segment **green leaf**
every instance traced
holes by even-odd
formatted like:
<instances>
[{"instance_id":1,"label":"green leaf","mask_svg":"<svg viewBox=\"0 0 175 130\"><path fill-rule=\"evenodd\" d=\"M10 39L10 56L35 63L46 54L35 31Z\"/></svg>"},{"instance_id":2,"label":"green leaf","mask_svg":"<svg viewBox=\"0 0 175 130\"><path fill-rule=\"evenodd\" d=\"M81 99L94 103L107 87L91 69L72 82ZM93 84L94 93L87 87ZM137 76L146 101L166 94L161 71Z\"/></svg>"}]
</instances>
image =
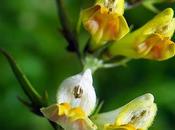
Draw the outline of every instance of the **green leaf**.
<instances>
[{"instance_id":1,"label":"green leaf","mask_svg":"<svg viewBox=\"0 0 175 130\"><path fill-rule=\"evenodd\" d=\"M34 105L36 107L42 107L44 103L43 104L42 98L34 88L30 82L24 74L20 68L16 63L12 56L7 52L3 49L0 48L0 51L7 60L15 76L24 92L27 96L31 102L33 106Z\"/></svg>"}]
</instances>

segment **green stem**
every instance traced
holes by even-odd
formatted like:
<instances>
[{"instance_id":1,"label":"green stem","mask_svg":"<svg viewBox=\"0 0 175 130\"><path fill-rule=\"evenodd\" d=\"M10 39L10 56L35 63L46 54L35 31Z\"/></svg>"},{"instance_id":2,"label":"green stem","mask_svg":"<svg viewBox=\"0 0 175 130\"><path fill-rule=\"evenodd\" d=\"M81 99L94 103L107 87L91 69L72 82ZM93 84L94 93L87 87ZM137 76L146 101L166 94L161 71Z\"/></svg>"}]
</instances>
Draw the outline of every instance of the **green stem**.
<instances>
[{"instance_id":1,"label":"green stem","mask_svg":"<svg viewBox=\"0 0 175 130\"><path fill-rule=\"evenodd\" d=\"M131 59L127 58L125 59L124 59L120 61L113 63L104 63L102 67L103 68L111 68L121 66L125 66L127 62L128 63Z\"/></svg>"},{"instance_id":2,"label":"green stem","mask_svg":"<svg viewBox=\"0 0 175 130\"><path fill-rule=\"evenodd\" d=\"M67 46L68 51L75 52L77 56L81 63L82 65L82 58L81 53L79 48L79 44L76 34L76 29L72 29L71 24L68 18L66 10L64 6L64 4L63 0L56 0L57 7L58 11L59 19L60 17L60 22L62 27L62 31L61 31L64 37L67 40L68 44L68 48Z\"/></svg>"},{"instance_id":3,"label":"green stem","mask_svg":"<svg viewBox=\"0 0 175 130\"><path fill-rule=\"evenodd\" d=\"M127 63L132 59L126 58L125 58L121 60L117 61L113 63L105 63L104 61L97 58L91 55L87 56L86 56L84 64L84 70L89 69L87 68L91 69L92 73L93 73L97 70L103 68L112 68L114 67L125 66L126 64Z\"/></svg>"},{"instance_id":4,"label":"green stem","mask_svg":"<svg viewBox=\"0 0 175 130\"><path fill-rule=\"evenodd\" d=\"M32 112L36 114L36 115L43 116L41 112L40 113L40 108L45 107L47 104L47 96L42 96L37 92L28 79L24 74L11 55L3 49L1 47L0 49L0 53L4 54L3 55L7 60L14 74L18 81L26 96L28 97L29 101L26 101L19 97L18 96L19 101L29 108ZM62 128L55 123L50 121L49 121L52 126L54 129L55 130L62 130ZM48 93L44 94L47 95L47 94Z\"/></svg>"},{"instance_id":5,"label":"green stem","mask_svg":"<svg viewBox=\"0 0 175 130\"><path fill-rule=\"evenodd\" d=\"M22 88L24 92L30 100L35 106L39 105L39 106L43 104L41 100L42 98L39 94L34 88L30 82L24 74L20 68L16 63L12 56L4 50L5 49L0 48L0 51L7 60L14 74Z\"/></svg>"}]
</instances>

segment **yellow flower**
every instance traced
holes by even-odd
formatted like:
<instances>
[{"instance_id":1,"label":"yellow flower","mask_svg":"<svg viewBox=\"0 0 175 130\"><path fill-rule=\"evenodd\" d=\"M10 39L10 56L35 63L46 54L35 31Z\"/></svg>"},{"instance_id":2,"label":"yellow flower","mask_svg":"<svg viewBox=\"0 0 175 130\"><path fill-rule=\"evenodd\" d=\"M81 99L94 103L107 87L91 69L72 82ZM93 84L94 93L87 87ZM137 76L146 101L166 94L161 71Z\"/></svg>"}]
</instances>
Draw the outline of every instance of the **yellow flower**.
<instances>
[{"instance_id":1,"label":"yellow flower","mask_svg":"<svg viewBox=\"0 0 175 130\"><path fill-rule=\"evenodd\" d=\"M94 50L98 48L107 42L120 39L125 35L128 33L129 29L126 21L124 17L123 18L124 8L124 0L102 0L100 1L99 1L93 6L89 8L82 11L81 14L81 19L86 30L90 33L92 37L92 41L90 47L91 50Z\"/></svg>"},{"instance_id":2,"label":"yellow flower","mask_svg":"<svg viewBox=\"0 0 175 130\"><path fill-rule=\"evenodd\" d=\"M156 114L157 108L155 103L154 102L154 98L152 94L146 94L144 95L139 97L133 100L124 106L112 111L104 113L102 113L93 117L92 116L92 121L97 125L100 130L123 130L141 130L139 129L146 130L150 126L153 121Z\"/></svg>"},{"instance_id":3,"label":"yellow flower","mask_svg":"<svg viewBox=\"0 0 175 130\"><path fill-rule=\"evenodd\" d=\"M125 56L131 58L136 58L134 59L142 58L155 60L159 60L159 61L168 59L169 58L174 56L175 52L175 45L173 41L171 41L171 38L174 32L175 28L175 20L173 17L174 12L171 8L167 8L169 9L166 9L156 16L142 27L135 31L130 33L123 38L119 41L111 45L109 49L109 56L113 57L116 56L120 55Z\"/></svg>"}]
</instances>

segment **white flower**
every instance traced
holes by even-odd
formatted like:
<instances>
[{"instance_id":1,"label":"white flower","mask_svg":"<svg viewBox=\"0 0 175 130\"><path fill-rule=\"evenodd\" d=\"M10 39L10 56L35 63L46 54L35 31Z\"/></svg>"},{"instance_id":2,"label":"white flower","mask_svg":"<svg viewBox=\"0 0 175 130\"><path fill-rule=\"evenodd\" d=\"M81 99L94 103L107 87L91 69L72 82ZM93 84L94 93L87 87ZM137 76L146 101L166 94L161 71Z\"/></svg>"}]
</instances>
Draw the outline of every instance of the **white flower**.
<instances>
[{"instance_id":1,"label":"white flower","mask_svg":"<svg viewBox=\"0 0 175 130\"><path fill-rule=\"evenodd\" d=\"M60 86L57 95L57 100L58 104L63 103L68 103L73 107L81 107L87 115L90 115L94 109L96 104L96 96L95 91L93 85L93 83L91 71L92 70L88 69L87 70L81 73L70 77L64 80Z\"/></svg>"}]
</instances>

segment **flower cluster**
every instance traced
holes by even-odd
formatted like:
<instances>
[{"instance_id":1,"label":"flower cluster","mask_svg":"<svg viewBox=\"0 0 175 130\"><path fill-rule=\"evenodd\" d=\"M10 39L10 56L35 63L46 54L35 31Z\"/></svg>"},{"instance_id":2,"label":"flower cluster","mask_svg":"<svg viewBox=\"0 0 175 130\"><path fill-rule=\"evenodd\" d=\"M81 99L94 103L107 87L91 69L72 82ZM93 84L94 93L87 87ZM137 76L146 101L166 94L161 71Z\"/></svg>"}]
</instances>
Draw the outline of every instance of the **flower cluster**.
<instances>
[{"instance_id":1,"label":"flower cluster","mask_svg":"<svg viewBox=\"0 0 175 130\"><path fill-rule=\"evenodd\" d=\"M154 98L152 94L145 94L142 96L138 97L127 104L115 110L109 112L103 113L92 114L95 108L96 104L96 96L94 88L92 85L92 79L91 72L88 68L86 71L68 78L60 85L57 96L57 103L45 108L42 108L41 111L45 117L54 122L55 122L61 126L66 130L122 130L120 129L127 130L146 130L150 126L153 121L156 114L157 108L154 102Z\"/></svg>"},{"instance_id":2,"label":"flower cluster","mask_svg":"<svg viewBox=\"0 0 175 130\"><path fill-rule=\"evenodd\" d=\"M98 52L101 48L105 47L102 52L101 56L102 60L92 56L86 56L84 67L86 71L68 78L61 83L57 95L57 103L41 109L41 111L45 117L61 126L64 130L147 130L151 126L157 111L157 107L154 101L153 95L148 93L136 98L127 104L117 109L103 113L94 113L96 106L96 94L93 85L92 72L104 65L103 60L109 60L114 59L117 57L124 57L127 59L137 59L141 58L160 61L173 57L175 54L175 44L171 39L174 33L175 27L175 18L173 18L174 12L170 7L162 11L140 28L131 32L124 17L124 10L125 0L98 0L92 7L81 11L80 19L84 27L89 33L91 37L88 43L87 49L89 50L89 54Z\"/></svg>"},{"instance_id":3,"label":"flower cluster","mask_svg":"<svg viewBox=\"0 0 175 130\"><path fill-rule=\"evenodd\" d=\"M66 130L147 130L151 125L155 117L158 108L154 102L154 97L152 94L148 93L136 98L120 108L104 113L99 113L99 107L97 106L96 95L93 83L92 73L99 68L105 67L107 68L122 64L128 61L128 59L139 59L141 58L159 61L169 59L175 55L175 44L171 39L174 33L175 27L174 11L169 7L158 14L144 25L136 30L130 31L126 20L124 16L125 0L97 0L95 4L92 7L82 10L80 14L80 21L90 35L90 39L88 41L83 53L79 46L79 41L77 37L78 31L71 28L63 5L64 5L62 0L57 0L57 4L59 8L60 23L62 28L61 32L69 44L68 46L68 50L76 53L82 64L85 71L76 75L70 77L64 80L59 87L57 94L57 103L49 106L47 104L47 94L42 96L38 94L11 56L7 52L0 48L0 53L2 53L8 61L12 69L22 88L29 99L29 102L21 99L19 100L37 115L44 116L51 121L51 123L54 127L53 121ZM149 6L153 3L165 0L144 0L143 4L148 7L157 12L153 6ZM118 61L115 59L125 59ZM175 0L168 0L173 1Z\"/></svg>"},{"instance_id":4,"label":"flower cluster","mask_svg":"<svg viewBox=\"0 0 175 130\"><path fill-rule=\"evenodd\" d=\"M105 58L110 59L114 58L118 56L123 56L131 59L135 59L142 58L161 61L161 60L165 60L174 56L175 54L175 45L173 41L171 41L171 37L173 36L175 28L175 20L173 17L174 13L173 9L169 8L165 9L156 16L141 27L133 32L129 32L129 28L125 19L123 15L124 13L124 0L99 0L93 7L86 9L82 11L81 16L82 21L85 28L91 35L91 41L89 46L89 50L93 52L102 47L106 44L110 42L111 43L107 48L104 55Z\"/></svg>"}]
</instances>

